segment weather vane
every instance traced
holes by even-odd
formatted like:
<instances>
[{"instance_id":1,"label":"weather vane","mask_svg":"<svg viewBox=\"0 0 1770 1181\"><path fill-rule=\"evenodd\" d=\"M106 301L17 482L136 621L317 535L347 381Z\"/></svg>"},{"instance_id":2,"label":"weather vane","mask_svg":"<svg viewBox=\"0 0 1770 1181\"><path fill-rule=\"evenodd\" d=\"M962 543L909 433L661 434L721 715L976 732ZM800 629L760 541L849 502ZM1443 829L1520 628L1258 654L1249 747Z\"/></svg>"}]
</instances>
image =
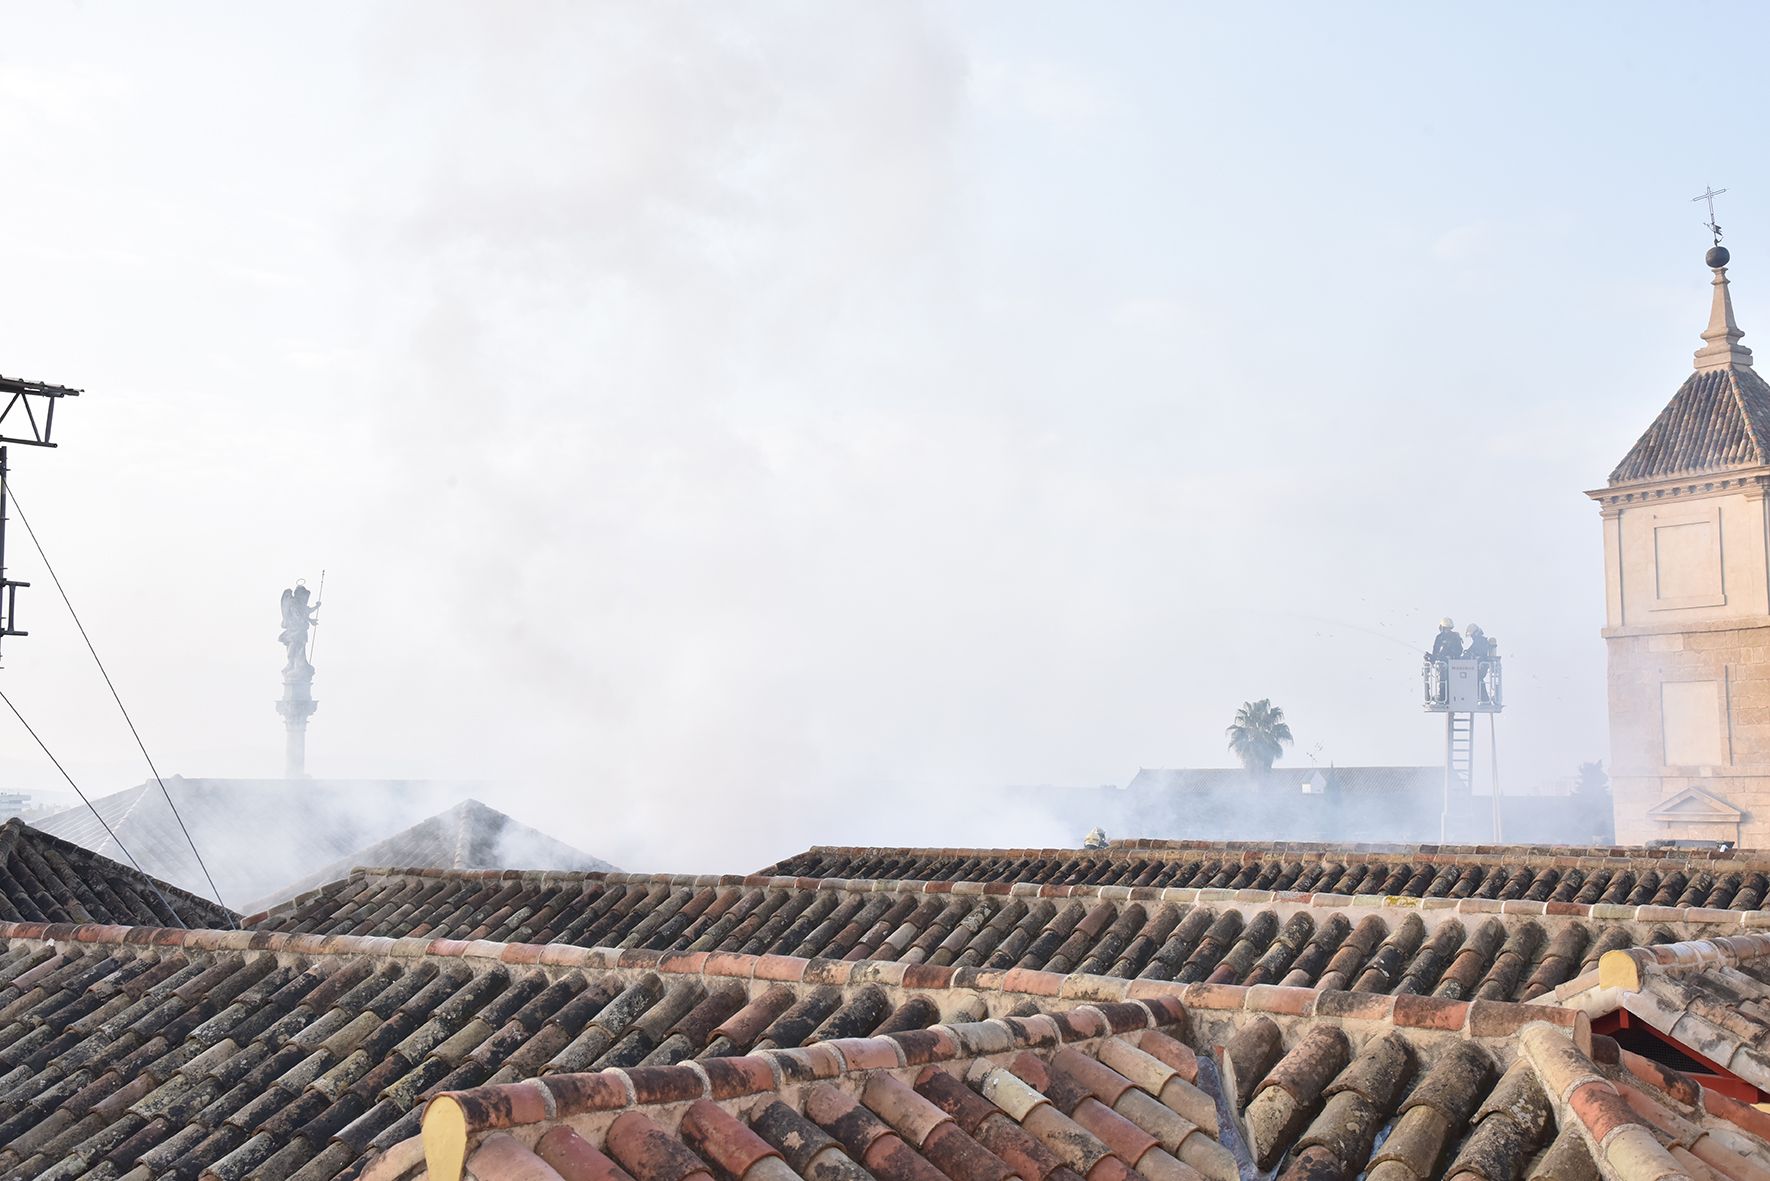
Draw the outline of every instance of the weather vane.
<instances>
[{"instance_id":1,"label":"weather vane","mask_svg":"<svg viewBox=\"0 0 1770 1181\"><path fill-rule=\"evenodd\" d=\"M1705 193L1692 198L1693 202L1707 201L1709 220L1703 224L1712 232L1714 245L1719 246L1722 239L1722 229L1715 220L1713 201L1715 197L1728 192L1725 188L1716 190L1710 186L1705 186Z\"/></svg>"}]
</instances>

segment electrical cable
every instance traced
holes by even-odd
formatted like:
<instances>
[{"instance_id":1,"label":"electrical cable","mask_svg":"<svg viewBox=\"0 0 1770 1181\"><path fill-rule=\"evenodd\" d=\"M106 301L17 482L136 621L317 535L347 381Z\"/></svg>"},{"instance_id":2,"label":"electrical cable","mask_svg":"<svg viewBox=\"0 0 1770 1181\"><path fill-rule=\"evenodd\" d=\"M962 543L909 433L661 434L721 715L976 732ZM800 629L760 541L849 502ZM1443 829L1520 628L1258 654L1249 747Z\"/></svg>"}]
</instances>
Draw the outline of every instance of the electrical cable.
<instances>
[{"instance_id":1,"label":"electrical cable","mask_svg":"<svg viewBox=\"0 0 1770 1181\"><path fill-rule=\"evenodd\" d=\"M203 874L215 900L229 916L230 927L238 928L199 851L173 801L131 717L33 529L16 496L12 480L7 480L4 490L40 557L115 701Z\"/></svg>"},{"instance_id":2,"label":"electrical cable","mask_svg":"<svg viewBox=\"0 0 1770 1181\"><path fill-rule=\"evenodd\" d=\"M88 808L134 869L143 876L175 922L183 923L176 910L160 888L156 879L144 870L91 802L37 733L23 717L19 710L1 690L0 698L24 727L81 800Z\"/></svg>"}]
</instances>

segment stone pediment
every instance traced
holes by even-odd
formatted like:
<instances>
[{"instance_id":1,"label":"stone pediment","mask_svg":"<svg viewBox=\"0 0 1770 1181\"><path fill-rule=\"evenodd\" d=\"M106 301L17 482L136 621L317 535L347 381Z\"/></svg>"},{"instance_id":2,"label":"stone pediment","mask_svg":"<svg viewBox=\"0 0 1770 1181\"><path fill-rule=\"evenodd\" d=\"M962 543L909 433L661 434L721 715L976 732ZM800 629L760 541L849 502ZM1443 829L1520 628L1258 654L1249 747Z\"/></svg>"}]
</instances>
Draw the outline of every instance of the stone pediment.
<instances>
[{"instance_id":1,"label":"stone pediment","mask_svg":"<svg viewBox=\"0 0 1770 1181\"><path fill-rule=\"evenodd\" d=\"M1743 812L1703 789L1693 787L1686 789L1650 808L1647 812L1648 819L1660 822L1705 822L1737 824L1744 818Z\"/></svg>"}]
</instances>

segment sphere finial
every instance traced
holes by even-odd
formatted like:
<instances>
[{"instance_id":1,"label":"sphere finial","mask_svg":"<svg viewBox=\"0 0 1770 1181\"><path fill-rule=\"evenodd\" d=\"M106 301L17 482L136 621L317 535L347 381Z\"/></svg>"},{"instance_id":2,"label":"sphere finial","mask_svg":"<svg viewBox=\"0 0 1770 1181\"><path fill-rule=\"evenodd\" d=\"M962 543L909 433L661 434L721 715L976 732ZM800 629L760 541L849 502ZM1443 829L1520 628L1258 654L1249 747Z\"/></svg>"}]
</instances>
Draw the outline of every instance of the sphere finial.
<instances>
[{"instance_id":1,"label":"sphere finial","mask_svg":"<svg viewBox=\"0 0 1770 1181\"><path fill-rule=\"evenodd\" d=\"M1727 266L1730 260L1730 252L1723 246L1717 244L1709 249L1705 255L1705 263L1711 268L1718 269Z\"/></svg>"}]
</instances>

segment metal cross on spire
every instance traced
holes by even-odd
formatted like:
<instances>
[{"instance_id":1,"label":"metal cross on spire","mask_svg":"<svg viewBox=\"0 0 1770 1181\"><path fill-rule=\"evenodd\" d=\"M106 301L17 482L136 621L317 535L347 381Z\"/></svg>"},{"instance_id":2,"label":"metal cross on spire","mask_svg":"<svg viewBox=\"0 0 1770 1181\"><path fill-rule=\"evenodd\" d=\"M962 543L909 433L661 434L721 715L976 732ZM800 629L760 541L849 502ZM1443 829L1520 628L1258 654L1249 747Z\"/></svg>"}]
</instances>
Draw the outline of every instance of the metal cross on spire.
<instances>
[{"instance_id":1,"label":"metal cross on spire","mask_svg":"<svg viewBox=\"0 0 1770 1181\"><path fill-rule=\"evenodd\" d=\"M1711 186L1705 186L1705 193L1692 198L1693 202L1707 201L1709 220L1703 224L1712 232L1714 245L1718 246L1722 239L1722 228L1716 223L1713 201L1715 197L1728 192L1725 188L1715 189Z\"/></svg>"}]
</instances>

